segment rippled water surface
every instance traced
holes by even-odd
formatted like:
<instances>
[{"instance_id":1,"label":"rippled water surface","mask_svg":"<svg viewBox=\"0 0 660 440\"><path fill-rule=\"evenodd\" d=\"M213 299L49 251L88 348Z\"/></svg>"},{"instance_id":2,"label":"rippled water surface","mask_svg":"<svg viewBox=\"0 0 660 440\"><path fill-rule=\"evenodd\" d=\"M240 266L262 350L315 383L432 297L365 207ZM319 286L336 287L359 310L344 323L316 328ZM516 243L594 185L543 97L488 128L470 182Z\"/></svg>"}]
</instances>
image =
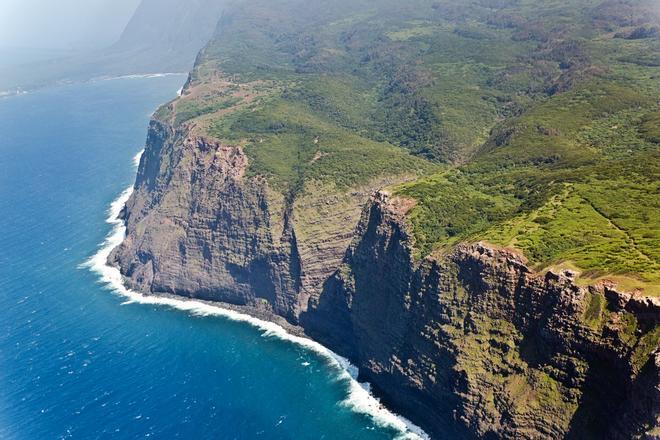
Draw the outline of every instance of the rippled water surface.
<instances>
[{"instance_id":1,"label":"rippled water surface","mask_svg":"<svg viewBox=\"0 0 660 440\"><path fill-rule=\"evenodd\" d=\"M386 439L396 437L399 431L351 408L350 382L328 357L250 325L215 316L202 316L156 304L123 304L125 299L98 283L98 275L79 266L95 254L112 227L106 221L109 204L133 181L135 170L131 160L142 147L150 114L159 104L173 98L186 77L170 76L155 78L129 78L53 88L0 100L0 439L106 438L333 439Z\"/></svg>"}]
</instances>

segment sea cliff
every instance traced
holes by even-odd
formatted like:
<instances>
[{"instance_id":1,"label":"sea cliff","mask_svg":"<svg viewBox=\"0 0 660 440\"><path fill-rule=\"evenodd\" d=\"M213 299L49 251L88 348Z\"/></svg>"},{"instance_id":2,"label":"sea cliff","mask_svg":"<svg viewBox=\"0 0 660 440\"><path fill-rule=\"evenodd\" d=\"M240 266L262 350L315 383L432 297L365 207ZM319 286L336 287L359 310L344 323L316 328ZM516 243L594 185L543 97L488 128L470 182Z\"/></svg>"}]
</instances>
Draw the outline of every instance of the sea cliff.
<instances>
[{"instance_id":1,"label":"sea cliff","mask_svg":"<svg viewBox=\"0 0 660 440\"><path fill-rule=\"evenodd\" d=\"M128 229L124 242L109 256L110 263L119 267L129 287L150 294L172 294L267 310L302 328L309 336L352 360L383 401L438 438L632 438L652 434L658 423L660 355L658 351L660 304L657 298L619 291L615 285L603 281L589 285L580 284L571 271L534 272L520 253L481 242L469 242L419 258L407 214L415 202L378 189L398 181L375 180L344 197L322 194L289 199L274 191L264 177L247 173L249 161L242 147L229 145L197 134L184 125L176 128L168 122L153 120L133 192L121 215Z\"/></svg>"},{"instance_id":2,"label":"sea cliff","mask_svg":"<svg viewBox=\"0 0 660 440\"><path fill-rule=\"evenodd\" d=\"M660 97L656 36L651 30L660 22L654 2L574 0L559 2L492 0L459 3L449 0L369 0L245 0L226 9L212 38L199 55L181 97L156 111L132 196L122 215L128 229L125 241L110 257L130 287L145 293L175 295L220 302L286 321L336 352L350 358L383 401L437 438L652 438L660 433L659 345L660 239L658 195Z\"/></svg>"}]
</instances>

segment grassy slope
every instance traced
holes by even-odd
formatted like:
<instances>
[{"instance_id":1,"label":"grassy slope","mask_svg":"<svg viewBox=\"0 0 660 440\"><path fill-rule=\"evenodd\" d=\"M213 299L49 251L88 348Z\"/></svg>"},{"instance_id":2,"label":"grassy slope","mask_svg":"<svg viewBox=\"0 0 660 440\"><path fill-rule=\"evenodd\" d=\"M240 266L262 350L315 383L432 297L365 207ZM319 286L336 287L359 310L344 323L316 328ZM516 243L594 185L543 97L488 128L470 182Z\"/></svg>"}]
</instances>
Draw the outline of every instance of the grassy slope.
<instances>
[{"instance_id":1,"label":"grassy slope","mask_svg":"<svg viewBox=\"0 0 660 440\"><path fill-rule=\"evenodd\" d=\"M538 269L558 265L580 270L585 280L607 276L628 288L643 288L650 294L660 294L660 245L658 187L660 166L657 129L660 64L648 62L631 54L658 53L658 39L630 40L612 37L620 28L612 31L592 29L592 34L577 35L589 64L565 91L534 99L521 114L496 125L489 140L468 164L435 176L395 188L400 194L415 198L418 203L410 218L421 255L446 248L460 241L483 240L521 250ZM578 17L581 33L585 33L587 17Z\"/></svg>"},{"instance_id":2,"label":"grassy slope","mask_svg":"<svg viewBox=\"0 0 660 440\"><path fill-rule=\"evenodd\" d=\"M538 269L560 264L580 269L586 279L615 274L631 287L642 286L655 293L659 286L658 173L660 44L658 38L626 39L626 35L658 18L649 13L651 2L584 0L481 0L468 2L380 0L377 7L370 1L311 2L300 0L244 0L223 18L216 37L199 58L191 85L207 91L178 101L175 123L195 123L216 138L243 145L250 158L250 174L267 176L274 189L293 198L305 191L306 183L337 190L360 187L375 178L394 174L428 176L394 189L418 202L409 215L420 257L467 240L483 240L520 249ZM225 80L223 87L207 86Z\"/></svg>"},{"instance_id":3,"label":"grassy slope","mask_svg":"<svg viewBox=\"0 0 660 440\"><path fill-rule=\"evenodd\" d=\"M421 253L465 240L484 240L496 244L520 249L539 270L560 263L580 270L588 280L612 274L628 288L645 287L648 293L657 294L660 281L660 232L657 227L660 216L658 179L660 160L657 141L643 132L644 125L656 111L657 103L652 99L660 90L642 93L643 85L622 85L625 81L600 78L582 88L554 96L508 124L507 132L513 133L504 144L481 154L469 164L446 173L452 183L435 184L439 179L435 177L399 187L399 193L418 199L418 205L410 216ZM466 190L467 209L447 213L447 206L456 206L445 194L455 195ZM470 209L477 211L465 217Z\"/></svg>"}]
</instances>

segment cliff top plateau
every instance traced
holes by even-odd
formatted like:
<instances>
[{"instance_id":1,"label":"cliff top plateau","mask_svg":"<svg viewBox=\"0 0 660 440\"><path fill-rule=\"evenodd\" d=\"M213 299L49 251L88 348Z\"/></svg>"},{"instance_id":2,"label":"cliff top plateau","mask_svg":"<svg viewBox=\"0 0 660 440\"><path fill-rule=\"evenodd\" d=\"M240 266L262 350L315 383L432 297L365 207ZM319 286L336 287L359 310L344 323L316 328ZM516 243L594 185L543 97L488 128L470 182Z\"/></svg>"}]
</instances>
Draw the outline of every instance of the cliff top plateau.
<instances>
[{"instance_id":1,"label":"cliff top plateau","mask_svg":"<svg viewBox=\"0 0 660 440\"><path fill-rule=\"evenodd\" d=\"M248 158L247 174L267 179L271 188L292 201L312 193L335 194L395 175L389 191L407 201L407 220L413 232L417 257L446 252L459 243L481 241L520 252L536 270L571 269L584 284L606 279L645 295L660 295L660 239L658 201L660 102L660 45L658 9L651 1L546 1L480 0L459 4L447 1L335 1L323 6L315 2L287 0L268 1L246 0L225 11L213 39L200 54L182 98L161 108L157 117L219 142L241 146Z\"/></svg>"}]
</instances>

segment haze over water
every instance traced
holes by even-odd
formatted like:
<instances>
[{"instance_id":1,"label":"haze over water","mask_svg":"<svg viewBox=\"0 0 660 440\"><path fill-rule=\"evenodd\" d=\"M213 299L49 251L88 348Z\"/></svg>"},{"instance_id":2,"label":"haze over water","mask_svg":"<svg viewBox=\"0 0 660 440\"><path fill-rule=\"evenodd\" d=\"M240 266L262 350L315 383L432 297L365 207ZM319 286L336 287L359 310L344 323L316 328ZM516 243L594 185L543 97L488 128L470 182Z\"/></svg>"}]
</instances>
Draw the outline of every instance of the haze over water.
<instances>
[{"instance_id":1,"label":"haze over water","mask_svg":"<svg viewBox=\"0 0 660 440\"><path fill-rule=\"evenodd\" d=\"M126 300L99 284L97 275L79 266L94 254L112 227L106 223L108 206L134 179L133 157L142 147L150 114L160 104L174 97L185 76L123 79L44 89L36 93L0 99L0 368L0 438L17 439L56 438L111 438L328 439L386 439L396 437L397 431L377 426L373 419L346 407L349 383L325 357L287 341L264 337L259 328L217 317L202 317L156 305L122 304Z\"/></svg>"}]
</instances>

